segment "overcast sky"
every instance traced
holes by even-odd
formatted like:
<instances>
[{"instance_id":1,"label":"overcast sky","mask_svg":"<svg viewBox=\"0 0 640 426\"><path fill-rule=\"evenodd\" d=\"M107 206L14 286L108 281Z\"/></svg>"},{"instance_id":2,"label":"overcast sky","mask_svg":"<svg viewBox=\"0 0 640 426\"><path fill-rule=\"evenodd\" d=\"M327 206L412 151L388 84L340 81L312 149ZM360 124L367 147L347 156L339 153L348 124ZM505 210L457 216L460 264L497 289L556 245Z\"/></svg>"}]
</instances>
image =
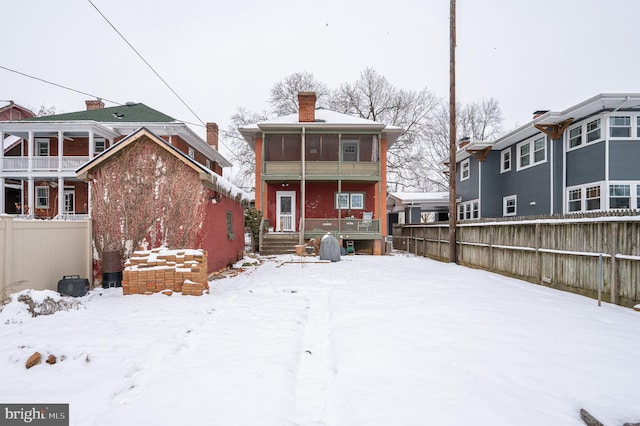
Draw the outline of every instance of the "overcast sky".
<instances>
[{"instance_id":1,"label":"overcast sky","mask_svg":"<svg viewBox=\"0 0 640 426\"><path fill-rule=\"evenodd\" d=\"M449 1L445 0L275 0L179 1L157 0L92 0L97 7L204 121L213 121L225 128L239 105L254 111L266 111L270 88L281 79L296 72L307 71L331 88L357 80L361 71L370 66L397 87L408 90L429 89L444 100L448 99L449 77ZM536 109L562 110L602 92L639 92L640 39L637 28L640 6L639 0L457 0L457 101L465 102L494 97L500 102L506 130L527 123ZM132 51L87 0L23 0L6 2L1 9L4 40L0 49L0 66L7 67L116 102L142 102L179 120L199 122L191 113ZM12 100L25 107L54 106L59 113L83 110L85 96L0 69L0 100ZM193 128L204 137L203 128Z\"/></svg>"}]
</instances>

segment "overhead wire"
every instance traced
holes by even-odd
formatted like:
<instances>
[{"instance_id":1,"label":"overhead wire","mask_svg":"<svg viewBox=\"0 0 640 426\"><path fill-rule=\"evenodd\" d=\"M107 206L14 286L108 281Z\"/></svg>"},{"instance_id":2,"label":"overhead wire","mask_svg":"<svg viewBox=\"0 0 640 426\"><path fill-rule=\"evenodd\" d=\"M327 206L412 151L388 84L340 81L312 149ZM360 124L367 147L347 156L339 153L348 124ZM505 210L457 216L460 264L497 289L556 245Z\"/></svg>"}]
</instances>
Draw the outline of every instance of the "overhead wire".
<instances>
[{"instance_id":1,"label":"overhead wire","mask_svg":"<svg viewBox=\"0 0 640 426\"><path fill-rule=\"evenodd\" d=\"M111 103L118 105L122 105L124 104L114 101L98 96L82 91L60 84L38 77L16 70L2 65L0 65L0 68L23 76L29 78L43 82L51 85L71 91L91 97L98 98Z\"/></svg>"},{"instance_id":2,"label":"overhead wire","mask_svg":"<svg viewBox=\"0 0 640 426\"><path fill-rule=\"evenodd\" d=\"M151 70L165 85L200 122L204 126L206 126L205 122L198 116L195 112L179 95L169 84L138 51L127 39L110 21L91 0L87 0L94 8L104 19L112 28L125 42L136 54Z\"/></svg>"}]
</instances>

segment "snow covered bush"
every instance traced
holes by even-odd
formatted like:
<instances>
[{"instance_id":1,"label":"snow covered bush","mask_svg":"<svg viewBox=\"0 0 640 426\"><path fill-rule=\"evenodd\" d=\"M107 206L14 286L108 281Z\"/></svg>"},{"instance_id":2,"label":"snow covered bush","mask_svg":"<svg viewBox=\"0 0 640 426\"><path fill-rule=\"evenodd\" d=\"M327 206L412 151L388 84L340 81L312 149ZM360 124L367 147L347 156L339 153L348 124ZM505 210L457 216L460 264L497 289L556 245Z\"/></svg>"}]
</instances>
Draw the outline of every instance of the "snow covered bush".
<instances>
[{"instance_id":1,"label":"snow covered bush","mask_svg":"<svg viewBox=\"0 0 640 426\"><path fill-rule=\"evenodd\" d=\"M36 317L40 315L51 315L60 311L79 310L82 306L79 300L71 297L61 295L55 291L47 290L34 290L28 289L11 295L9 299L0 307L0 317L7 323L19 321L21 317Z\"/></svg>"}]
</instances>

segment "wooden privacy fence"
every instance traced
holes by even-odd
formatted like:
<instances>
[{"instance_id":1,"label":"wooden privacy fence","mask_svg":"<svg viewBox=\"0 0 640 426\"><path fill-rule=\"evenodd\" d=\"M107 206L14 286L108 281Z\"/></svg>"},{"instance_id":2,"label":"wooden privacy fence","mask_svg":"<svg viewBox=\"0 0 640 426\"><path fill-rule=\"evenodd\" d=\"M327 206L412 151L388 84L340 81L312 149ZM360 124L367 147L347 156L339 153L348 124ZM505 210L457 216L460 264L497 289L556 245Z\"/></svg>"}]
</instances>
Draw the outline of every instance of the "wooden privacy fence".
<instances>
[{"instance_id":1,"label":"wooden privacy fence","mask_svg":"<svg viewBox=\"0 0 640 426\"><path fill-rule=\"evenodd\" d=\"M599 276L603 277L602 300L626 306L632 306L640 302L640 216L548 219L459 223L456 231L457 259L459 264L487 270L555 288L597 298ZM408 251L417 255L440 260L448 260L448 223L426 225L394 225L393 249Z\"/></svg>"},{"instance_id":2,"label":"wooden privacy fence","mask_svg":"<svg viewBox=\"0 0 640 426\"><path fill-rule=\"evenodd\" d=\"M57 290L57 283L65 275L78 275L83 278L91 278L92 253L91 248L91 223L90 219L77 221L39 220L20 220L8 215L0 215L0 302L8 295L24 289L48 290Z\"/></svg>"}]
</instances>

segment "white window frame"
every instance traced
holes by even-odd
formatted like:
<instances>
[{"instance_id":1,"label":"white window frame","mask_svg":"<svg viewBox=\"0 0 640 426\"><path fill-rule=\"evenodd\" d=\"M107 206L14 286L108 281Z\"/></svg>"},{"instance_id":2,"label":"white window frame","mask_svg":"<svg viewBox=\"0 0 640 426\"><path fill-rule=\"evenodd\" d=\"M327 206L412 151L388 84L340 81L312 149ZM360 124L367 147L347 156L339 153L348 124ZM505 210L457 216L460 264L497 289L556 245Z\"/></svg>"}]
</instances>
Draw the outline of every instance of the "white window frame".
<instances>
[{"instance_id":1,"label":"white window frame","mask_svg":"<svg viewBox=\"0 0 640 426\"><path fill-rule=\"evenodd\" d=\"M36 186L35 200L36 208L39 209L45 209L49 208L49 204L50 196L49 186ZM45 202L41 202L42 199Z\"/></svg>"},{"instance_id":2,"label":"white window frame","mask_svg":"<svg viewBox=\"0 0 640 426\"><path fill-rule=\"evenodd\" d=\"M580 123L580 125L569 128L567 134L568 145L567 148L569 150L575 149L582 146L584 141L584 125ZM572 137L571 133L575 130L579 130L579 134ZM572 146L571 144L574 139L578 139L578 143Z\"/></svg>"},{"instance_id":3,"label":"white window frame","mask_svg":"<svg viewBox=\"0 0 640 426\"><path fill-rule=\"evenodd\" d=\"M590 144L598 142L604 140L603 135L604 133L602 127L602 117L598 117L585 123L585 144ZM598 132L598 138L589 141L589 135L597 130ZM589 129L589 125L597 122L598 126L590 131Z\"/></svg>"},{"instance_id":4,"label":"white window frame","mask_svg":"<svg viewBox=\"0 0 640 426\"><path fill-rule=\"evenodd\" d=\"M607 193L608 195L608 204L610 210L626 210L634 208L634 199L632 196L632 188L633 184L629 182L610 182ZM611 207L611 202L612 198L621 199L628 199L629 204L628 207ZM616 195L612 195L611 192L614 188L618 188L621 187L628 187L628 195L624 196Z\"/></svg>"},{"instance_id":5,"label":"white window frame","mask_svg":"<svg viewBox=\"0 0 640 426\"><path fill-rule=\"evenodd\" d=\"M335 202L334 206L337 211L338 207L342 210L365 210L365 192L345 192L339 193L335 192Z\"/></svg>"},{"instance_id":6,"label":"white window frame","mask_svg":"<svg viewBox=\"0 0 640 426\"><path fill-rule=\"evenodd\" d=\"M567 212L572 213L583 212L583 205L584 199L583 201L584 188L580 187L567 190ZM575 209L572 209L572 203L577 204L579 208ZM577 195L577 197L572 198L572 194L573 196Z\"/></svg>"},{"instance_id":7,"label":"white window frame","mask_svg":"<svg viewBox=\"0 0 640 426\"><path fill-rule=\"evenodd\" d=\"M94 140L94 154L98 154L105 151L106 149L106 139L103 137L95 137Z\"/></svg>"},{"instance_id":8,"label":"white window frame","mask_svg":"<svg viewBox=\"0 0 640 426\"><path fill-rule=\"evenodd\" d=\"M517 161L517 169L518 171L522 170L542 164L547 162L547 153L548 149L546 136L535 135L536 136L527 140L516 145ZM543 139L544 152L544 156L541 160L535 161L535 145L537 141ZM524 157L521 152L523 147L527 147L528 149L526 156L529 162L525 165L523 165L523 159Z\"/></svg>"},{"instance_id":9,"label":"white window frame","mask_svg":"<svg viewBox=\"0 0 640 426\"><path fill-rule=\"evenodd\" d=\"M604 210L605 200L603 196L603 182L593 182L591 183L573 186L566 189L566 204L565 208L567 213L593 212ZM577 202L578 200L580 204L580 209L571 211L571 202ZM590 202L598 199L599 207L597 208L589 208ZM590 196L592 191L597 190L599 193L598 198ZM579 193L579 198L571 199L571 193Z\"/></svg>"},{"instance_id":10,"label":"white window frame","mask_svg":"<svg viewBox=\"0 0 640 426\"><path fill-rule=\"evenodd\" d=\"M517 194L512 195L503 197L503 216L516 216L517 214ZM511 201L513 201L513 212L508 212L508 208L510 200Z\"/></svg>"},{"instance_id":11,"label":"white window frame","mask_svg":"<svg viewBox=\"0 0 640 426\"><path fill-rule=\"evenodd\" d=\"M613 115L609 116L609 120L608 133L610 139L629 139L633 137L632 118L633 117L629 114L620 115L616 114L618 115ZM628 129L628 136L615 136L612 134L614 129ZM625 119L629 122L623 125L613 124L616 119Z\"/></svg>"},{"instance_id":12,"label":"white window frame","mask_svg":"<svg viewBox=\"0 0 640 426\"><path fill-rule=\"evenodd\" d=\"M480 203L479 199L475 199L458 204L458 220L469 220L476 219L480 218L479 202Z\"/></svg>"},{"instance_id":13,"label":"white window frame","mask_svg":"<svg viewBox=\"0 0 640 426\"><path fill-rule=\"evenodd\" d=\"M211 169L211 162L208 158L207 160L206 158L205 163L206 168Z\"/></svg>"},{"instance_id":14,"label":"white window frame","mask_svg":"<svg viewBox=\"0 0 640 426\"><path fill-rule=\"evenodd\" d=\"M35 150L34 155L40 157L45 157L50 156L50 140L47 138L36 138L34 139L35 145ZM44 147L45 149L41 151L41 147Z\"/></svg>"},{"instance_id":15,"label":"white window frame","mask_svg":"<svg viewBox=\"0 0 640 426\"><path fill-rule=\"evenodd\" d=\"M470 159L466 159L461 162L460 169L460 181L462 181L466 180L470 178Z\"/></svg>"},{"instance_id":16,"label":"white window frame","mask_svg":"<svg viewBox=\"0 0 640 426\"><path fill-rule=\"evenodd\" d=\"M512 157L511 153L511 149L510 147L501 151L501 168L500 172L503 173L510 171L511 171ZM507 167L505 167L505 163L509 163ZM509 158L504 158L507 157Z\"/></svg>"},{"instance_id":17,"label":"white window frame","mask_svg":"<svg viewBox=\"0 0 640 426\"><path fill-rule=\"evenodd\" d=\"M189 146L188 149L188 155L191 159L195 159L195 151L193 147Z\"/></svg>"}]
</instances>

